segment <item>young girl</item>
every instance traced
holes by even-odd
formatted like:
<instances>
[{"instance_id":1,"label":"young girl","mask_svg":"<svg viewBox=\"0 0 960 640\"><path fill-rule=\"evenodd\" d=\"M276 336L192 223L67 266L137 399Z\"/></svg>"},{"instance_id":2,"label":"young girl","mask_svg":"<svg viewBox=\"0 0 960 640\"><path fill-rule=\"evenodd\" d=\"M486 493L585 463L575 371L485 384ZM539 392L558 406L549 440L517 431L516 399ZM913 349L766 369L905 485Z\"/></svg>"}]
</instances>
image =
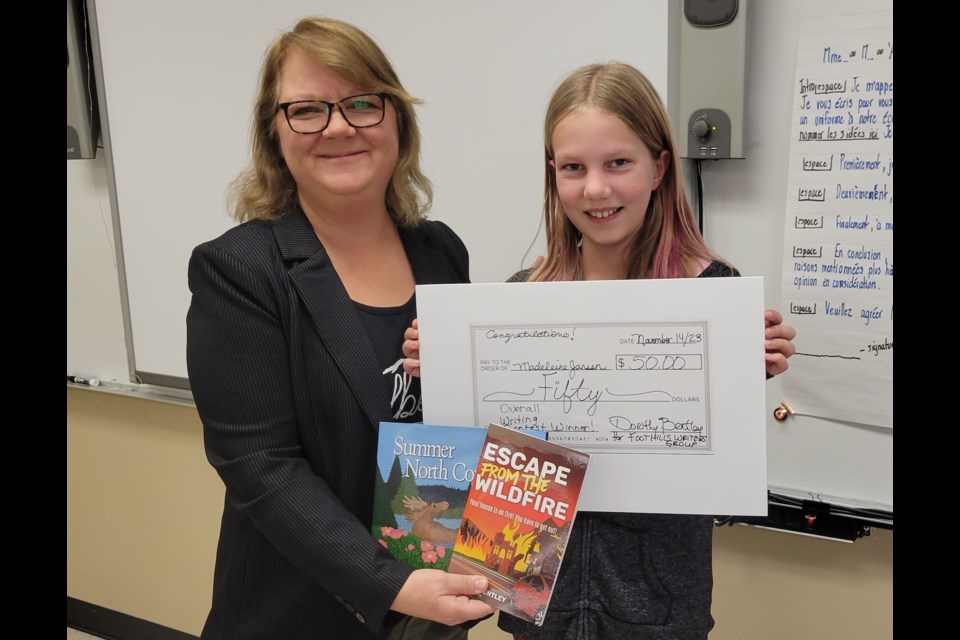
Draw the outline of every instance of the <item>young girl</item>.
<instances>
[{"instance_id":1,"label":"young girl","mask_svg":"<svg viewBox=\"0 0 960 640\"><path fill-rule=\"evenodd\" d=\"M544 219L547 237L547 257L539 266L516 273L509 281L547 281L738 276L738 271L703 244L686 197L669 120L658 93L644 75L629 65L613 63L586 66L575 71L560 84L549 103L545 123L545 172ZM713 517L697 515L580 512L576 519L544 624L540 628L510 615L500 615L498 625L519 640L643 639L704 640L715 623L711 615ZM769 377L785 371L795 332L776 311L767 310L766 315L766 366ZM419 357L416 325L407 331L404 347L407 356ZM413 360L407 370L416 371L420 362Z\"/></svg>"}]
</instances>

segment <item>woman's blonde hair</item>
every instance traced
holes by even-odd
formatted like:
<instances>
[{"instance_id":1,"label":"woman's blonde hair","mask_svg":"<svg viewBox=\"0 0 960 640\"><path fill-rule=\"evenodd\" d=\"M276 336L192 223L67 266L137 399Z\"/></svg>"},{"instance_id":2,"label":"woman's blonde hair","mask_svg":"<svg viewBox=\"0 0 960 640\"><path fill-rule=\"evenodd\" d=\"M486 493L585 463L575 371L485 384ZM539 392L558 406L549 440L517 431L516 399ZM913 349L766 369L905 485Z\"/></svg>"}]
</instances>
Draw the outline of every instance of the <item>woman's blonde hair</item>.
<instances>
[{"instance_id":1,"label":"woman's blonde hair","mask_svg":"<svg viewBox=\"0 0 960 640\"><path fill-rule=\"evenodd\" d=\"M594 108L618 117L641 139L656 160L664 150L670 153L661 183L651 196L644 221L634 240L628 263L627 279L649 278L694 277L699 274L702 260L712 261L720 259L707 248L697 227L683 188L682 176L668 116L658 93L648 79L638 70L627 64L612 62L581 67L565 78L554 92L547 109L544 130L545 152L545 184L543 213L546 232L547 259L531 276L530 280L575 280L583 277L582 259L578 248L579 232L566 215L558 194L555 170L551 163L554 159L553 134L559 122L573 113L586 108Z\"/></svg>"},{"instance_id":2,"label":"woman's blonde hair","mask_svg":"<svg viewBox=\"0 0 960 640\"><path fill-rule=\"evenodd\" d=\"M297 186L281 154L275 126L279 97L280 74L287 53L292 46L303 50L312 60L352 83L372 93L387 93L396 111L399 140L398 162L386 193L385 204L397 225L412 226L419 224L432 203L432 185L420 168L421 139L414 106L422 102L406 92L387 57L371 37L353 25L331 18L312 17L302 19L292 30L279 36L267 50L261 72L252 125L252 165L230 185L234 216L240 222L253 219L275 219L297 202Z\"/></svg>"}]
</instances>

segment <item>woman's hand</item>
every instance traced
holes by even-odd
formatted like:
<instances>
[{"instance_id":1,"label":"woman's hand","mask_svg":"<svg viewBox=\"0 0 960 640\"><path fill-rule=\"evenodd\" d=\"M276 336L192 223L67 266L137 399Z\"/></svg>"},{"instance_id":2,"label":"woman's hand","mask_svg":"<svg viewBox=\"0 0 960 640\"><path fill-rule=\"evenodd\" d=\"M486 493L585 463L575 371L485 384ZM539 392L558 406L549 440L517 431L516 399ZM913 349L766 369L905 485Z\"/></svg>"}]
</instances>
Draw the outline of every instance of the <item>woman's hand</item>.
<instances>
[{"instance_id":1,"label":"woman's hand","mask_svg":"<svg viewBox=\"0 0 960 640\"><path fill-rule=\"evenodd\" d=\"M765 361L767 374L771 377L785 372L789 366L787 360L796 352L796 348L792 341L796 335L796 330L792 325L784 324L782 315L778 311L768 308L764 313L765 323Z\"/></svg>"},{"instance_id":2,"label":"woman's hand","mask_svg":"<svg viewBox=\"0 0 960 640\"><path fill-rule=\"evenodd\" d=\"M487 589L488 581L483 577L449 573L434 569L419 569L412 572L397 595L391 607L394 611L452 626L494 613L494 609L484 602L470 597L479 594Z\"/></svg>"},{"instance_id":3,"label":"woman's hand","mask_svg":"<svg viewBox=\"0 0 960 640\"><path fill-rule=\"evenodd\" d=\"M411 327L407 328L404 334L404 341L402 347L402 351L405 358L403 364L404 371L413 377L420 377L419 343L418 320L415 318L412 322Z\"/></svg>"}]
</instances>

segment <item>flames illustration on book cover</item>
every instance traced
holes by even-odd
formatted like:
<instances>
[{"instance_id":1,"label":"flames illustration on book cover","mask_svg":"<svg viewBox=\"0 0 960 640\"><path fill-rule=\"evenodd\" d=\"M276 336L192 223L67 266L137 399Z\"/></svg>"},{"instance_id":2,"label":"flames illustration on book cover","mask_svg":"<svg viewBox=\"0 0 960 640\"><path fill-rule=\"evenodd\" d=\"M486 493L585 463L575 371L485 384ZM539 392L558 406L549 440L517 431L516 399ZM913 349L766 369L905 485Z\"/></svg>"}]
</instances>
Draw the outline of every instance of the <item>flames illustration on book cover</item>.
<instances>
[{"instance_id":1,"label":"flames illustration on book cover","mask_svg":"<svg viewBox=\"0 0 960 640\"><path fill-rule=\"evenodd\" d=\"M502 611L540 625L545 617L577 507L577 503L590 455L491 423L488 429L463 512L463 522L469 524L459 528L448 572L488 577L489 587L479 598Z\"/></svg>"}]
</instances>

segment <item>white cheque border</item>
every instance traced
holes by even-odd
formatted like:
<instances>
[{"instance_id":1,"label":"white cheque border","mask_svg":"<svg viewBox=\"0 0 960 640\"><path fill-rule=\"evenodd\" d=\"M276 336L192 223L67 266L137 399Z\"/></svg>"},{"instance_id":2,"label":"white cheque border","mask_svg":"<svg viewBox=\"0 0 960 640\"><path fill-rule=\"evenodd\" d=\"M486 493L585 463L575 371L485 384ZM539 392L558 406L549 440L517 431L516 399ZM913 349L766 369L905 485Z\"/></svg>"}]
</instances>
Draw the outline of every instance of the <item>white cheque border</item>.
<instances>
[{"instance_id":1,"label":"white cheque border","mask_svg":"<svg viewBox=\"0 0 960 640\"><path fill-rule=\"evenodd\" d=\"M546 283L519 283L417 286L424 421L431 424L476 425L471 327L481 325L604 325L614 323L707 323L711 336L707 346L709 413L713 456L637 452L593 453L579 506L582 510L723 515L767 515L767 489L763 327L763 279L758 277Z\"/></svg>"}]
</instances>

